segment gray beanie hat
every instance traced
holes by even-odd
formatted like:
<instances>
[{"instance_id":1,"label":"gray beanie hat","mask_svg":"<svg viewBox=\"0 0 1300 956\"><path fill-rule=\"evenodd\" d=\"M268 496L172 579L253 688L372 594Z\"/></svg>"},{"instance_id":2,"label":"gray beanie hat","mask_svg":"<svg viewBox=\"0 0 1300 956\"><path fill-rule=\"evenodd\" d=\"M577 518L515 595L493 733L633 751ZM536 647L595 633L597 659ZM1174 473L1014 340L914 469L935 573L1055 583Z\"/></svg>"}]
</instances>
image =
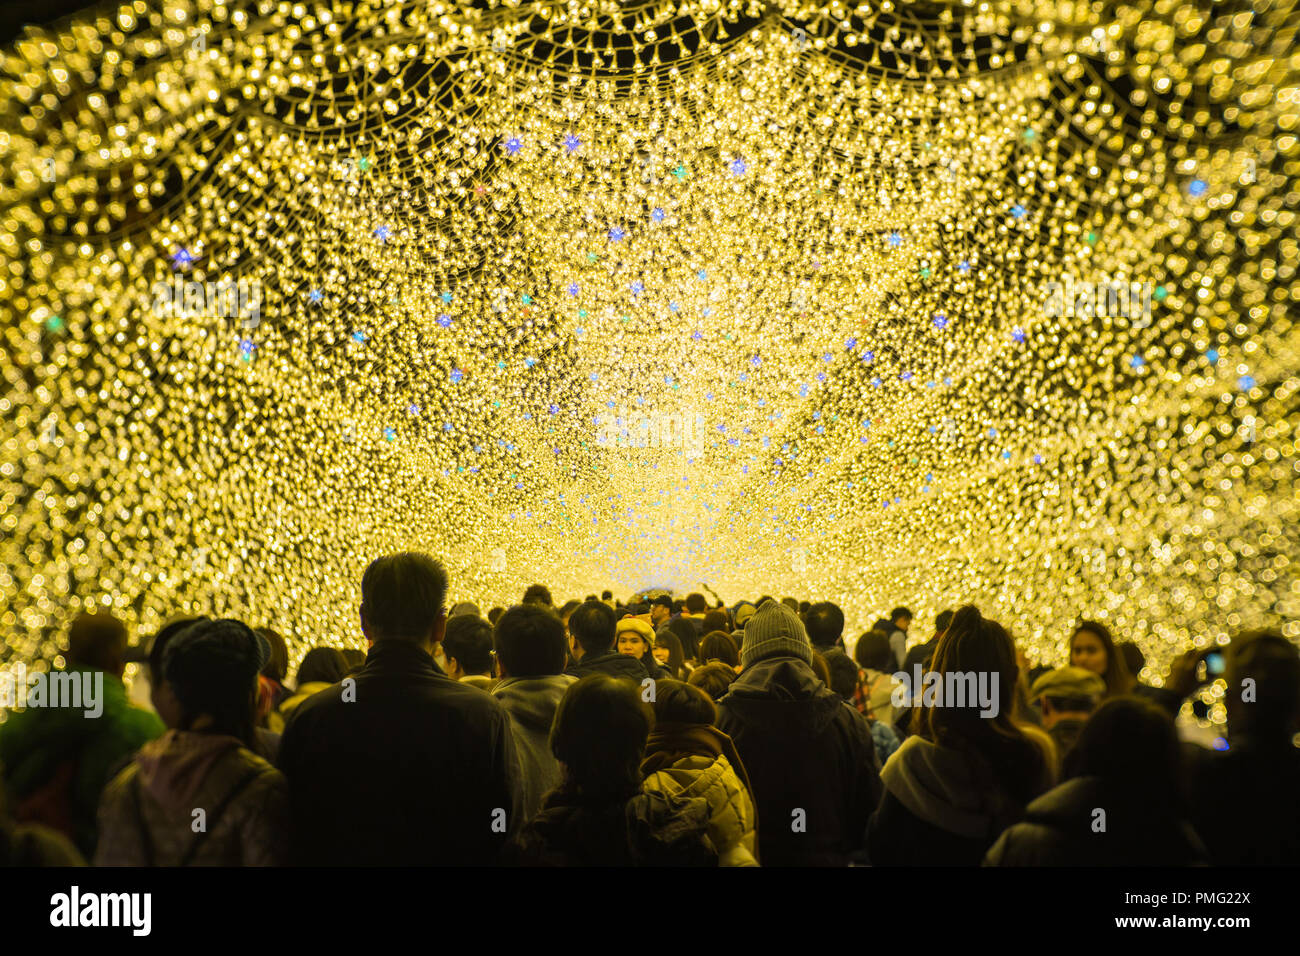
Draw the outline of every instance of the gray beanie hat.
<instances>
[{"instance_id":1,"label":"gray beanie hat","mask_svg":"<svg viewBox=\"0 0 1300 956\"><path fill-rule=\"evenodd\" d=\"M742 667L746 668L761 659L776 656L794 656L812 665L812 649L803 624L796 613L784 604L773 600L768 600L749 618L744 630L744 642L741 652Z\"/></svg>"}]
</instances>

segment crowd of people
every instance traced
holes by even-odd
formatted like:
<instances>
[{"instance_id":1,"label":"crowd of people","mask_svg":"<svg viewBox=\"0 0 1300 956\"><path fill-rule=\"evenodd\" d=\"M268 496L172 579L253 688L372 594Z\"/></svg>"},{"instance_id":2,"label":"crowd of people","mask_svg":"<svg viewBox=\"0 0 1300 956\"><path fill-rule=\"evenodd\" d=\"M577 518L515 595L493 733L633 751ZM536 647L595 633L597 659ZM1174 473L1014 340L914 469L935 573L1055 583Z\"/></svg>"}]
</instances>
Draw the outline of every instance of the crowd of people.
<instances>
[{"instance_id":1,"label":"crowd of people","mask_svg":"<svg viewBox=\"0 0 1300 956\"><path fill-rule=\"evenodd\" d=\"M836 604L764 596L727 607L698 593L635 595L626 605L607 592L556 605L548 588L534 584L512 608L447 605L449 577L427 554L401 553L375 559L361 578L360 628L369 652L321 644L306 652L289 687L289 646L277 631L228 618L179 617L134 646L122 621L106 613L80 615L69 626L65 670L104 676L103 711L44 706L12 711L0 726L0 862L12 865L697 865L702 866L1295 864L1300 852L1300 652L1278 631L1240 633L1224 648L1221 674L1198 649L1178 657L1161 688L1140 683L1141 652L1096 621L1080 620L1063 636L1063 666L1031 666L1007 629L967 603L923 621L901 606L853 639ZM1228 729L1216 750L1180 740L1175 718L1199 686L1221 678ZM924 692L896 675L935 675L935 688L977 675L993 696L980 702ZM122 676L133 661L147 680L152 710L131 703Z\"/></svg>"}]
</instances>

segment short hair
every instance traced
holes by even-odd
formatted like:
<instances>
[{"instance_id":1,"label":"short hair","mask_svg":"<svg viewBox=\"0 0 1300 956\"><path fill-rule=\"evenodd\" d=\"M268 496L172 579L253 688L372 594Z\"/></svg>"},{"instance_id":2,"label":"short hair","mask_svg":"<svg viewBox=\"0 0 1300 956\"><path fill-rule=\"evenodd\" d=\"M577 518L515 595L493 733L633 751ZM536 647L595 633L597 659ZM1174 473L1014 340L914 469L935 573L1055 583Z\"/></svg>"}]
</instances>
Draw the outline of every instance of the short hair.
<instances>
[{"instance_id":1,"label":"short hair","mask_svg":"<svg viewBox=\"0 0 1300 956\"><path fill-rule=\"evenodd\" d=\"M703 595L697 592L692 592L686 596L684 603L687 610L691 615L701 614L707 610L707 603Z\"/></svg>"},{"instance_id":2,"label":"short hair","mask_svg":"<svg viewBox=\"0 0 1300 956\"><path fill-rule=\"evenodd\" d=\"M553 606L551 593L545 585L539 584L533 584L528 587L524 593L521 603L539 603L548 606Z\"/></svg>"},{"instance_id":3,"label":"short hair","mask_svg":"<svg viewBox=\"0 0 1300 956\"><path fill-rule=\"evenodd\" d=\"M568 624L569 631L585 654L597 654L607 652L614 646L616 631L616 619L614 610L602 601L589 601L584 603L571 614Z\"/></svg>"},{"instance_id":4,"label":"short hair","mask_svg":"<svg viewBox=\"0 0 1300 956\"><path fill-rule=\"evenodd\" d=\"M936 616L935 627L935 635L941 635L946 632L952 621L955 612L952 608L942 611Z\"/></svg>"},{"instance_id":5,"label":"short hair","mask_svg":"<svg viewBox=\"0 0 1300 956\"><path fill-rule=\"evenodd\" d=\"M571 599L564 604L558 611L559 616L563 618L572 613L576 608L580 606L582 602L575 599Z\"/></svg>"},{"instance_id":6,"label":"short hair","mask_svg":"<svg viewBox=\"0 0 1300 956\"><path fill-rule=\"evenodd\" d=\"M448 575L442 564L424 553L405 552L381 557L372 562L364 572L361 584L362 596L361 613L376 639L426 640L443 613L448 587Z\"/></svg>"},{"instance_id":7,"label":"short hair","mask_svg":"<svg viewBox=\"0 0 1300 956\"><path fill-rule=\"evenodd\" d=\"M640 791L642 780L640 769L647 739L654 723L653 711L642 699L638 686L633 681L598 673L584 677L570 686L558 704L550 732L549 743L552 754L564 767L566 785L584 797L594 801L626 800Z\"/></svg>"},{"instance_id":8,"label":"short hair","mask_svg":"<svg viewBox=\"0 0 1300 956\"><path fill-rule=\"evenodd\" d=\"M845 620L842 610L832 602L820 602L810 606L805 619L805 629L811 642L814 647L829 647L835 645L842 635Z\"/></svg>"},{"instance_id":9,"label":"short hair","mask_svg":"<svg viewBox=\"0 0 1300 956\"><path fill-rule=\"evenodd\" d=\"M699 646L699 658L702 663L712 660L717 660L734 667L740 663L739 652L730 635L722 631L713 631L704 635Z\"/></svg>"},{"instance_id":10,"label":"short hair","mask_svg":"<svg viewBox=\"0 0 1300 956\"><path fill-rule=\"evenodd\" d=\"M1238 733L1246 731L1263 735L1283 734L1289 736L1293 733L1300 718L1300 651L1276 630L1256 630L1244 632L1234 637L1228 649L1226 675L1228 691L1225 697L1229 729ZM1254 681L1257 689L1254 702L1244 702L1241 698L1242 682L1248 678Z\"/></svg>"},{"instance_id":11,"label":"short hair","mask_svg":"<svg viewBox=\"0 0 1300 956\"><path fill-rule=\"evenodd\" d=\"M128 643L127 625L108 612L87 612L78 615L71 624L69 632L67 658L70 665L83 666L105 671L114 671L121 667Z\"/></svg>"},{"instance_id":12,"label":"short hair","mask_svg":"<svg viewBox=\"0 0 1300 956\"><path fill-rule=\"evenodd\" d=\"M730 631L730 618L726 611L715 609L707 612L704 617L702 624L702 628L705 633L715 630L726 631Z\"/></svg>"},{"instance_id":13,"label":"short hair","mask_svg":"<svg viewBox=\"0 0 1300 956\"><path fill-rule=\"evenodd\" d=\"M564 626L559 617L544 607L535 604L514 606L502 614L496 624L493 637L499 661L509 677L537 677L558 674L563 671L567 660L567 646Z\"/></svg>"},{"instance_id":14,"label":"short hair","mask_svg":"<svg viewBox=\"0 0 1300 956\"><path fill-rule=\"evenodd\" d=\"M598 600L597 595L593 594L589 594L584 599L585 601Z\"/></svg>"},{"instance_id":15,"label":"short hair","mask_svg":"<svg viewBox=\"0 0 1300 956\"><path fill-rule=\"evenodd\" d=\"M288 673L288 654L287 645L283 637L273 629L265 627L255 628L256 632L266 639L270 649L270 656L262 670L263 675L279 683L283 683Z\"/></svg>"},{"instance_id":16,"label":"short hair","mask_svg":"<svg viewBox=\"0 0 1300 956\"><path fill-rule=\"evenodd\" d=\"M718 662L701 665L693 671L688 680L689 685L698 687L715 701L720 700L727 692L730 686L737 678L734 668Z\"/></svg>"},{"instance_id":17,"label":"short hair","mask_svg":"<svg viewBox=\"0 0 1300 956\"><path fill-rule=\"evenodd\" d=\"M682 649L683 657L688 660L699 660L700 633L691 621L678 617L672 619L666 623L665 627L677 636Z\"/></svg>"},{"instance_id":18,"label":"short hair","mask_svg":"<svg viewBox=\"0 0 1300 956\"><path fill-rule=\"evenodd\" d=\"M504 612L504 608L500 606L494 606L488 613L487 618L490 624L495 625Z\"/></svg>"},{"instance_id":19,"label":"short hair","mask_svg":"<svg viewBox=\"0 0 1300 956\"><path fill-rule=\"evenodd\" d=\"M1178 735L1171 715L1148 699L1132 696L1118 696L1105 702L1089 717L1080 734L1071 758L1076 776L1096 776L1121 784L1126 790L1144 794L1150 799L1163 797L1165 806L1180 803L1181 752Z\"/></svg>"},{"instance_id":20,"label":"short hair","mask_svg":"<svg viewBox=\"0 0 1300 956\"><path fill-rule=\"evenodd\" d=\"M658 606L662 606L668 608L671 612L673 605L673 600L669 595L661 594L652 599L650 603L651 607Z\"/></svg>"},{"instance_id":21,"label":"short hair","mask_svg":"<svg viewBox=\"0 0 1300 956\"><path fill-rule=\"evenodd\" d=\"M656 682L656 691L653 707L656 724L678 723L689 724L712 724L716 717L716 709L710 696L699 687L673 679L662 679Z\"/></svg>"},{"instance_id":22,"label":"short hair","mask_svg":"<svg viewBox=\"0 0 1300 956\"><path fill-rule=\"evenodd\" d=\"M823 655L831 678L829 685L832 690L843 699L848 701L852 700L858 687L858 665L842 651L837 650Z\"/></svg>"},{"instance_id":23,"label":"short hair","mask_svg":"<svg viewBox=\"0 0 1300 956\"><path fill-rule=\"evenodd\" d=\"M799 604L798 600L792 597L785 597L780 601L785 605L798 614Z\"/></svg>"},{"instance_id":24,"label":"short hair","mask_svg":"<svg viewBox=\"0 0 1300 956\"><path fill-rule=\"evenodd\" d=\"M913 617L912 611L905 607L899 607L890 612L890 621L895 623L902 618L906 618L910 621Z\"/></svg>"},{"instance_id":25,"label":"short hair","mask_svg":"<svg viewBox=\"0 0 1300 956\"><path fill-rule=\"evenodd\" d=\"M880 630L873 629L864 633L859 639L854 649L854 659L859 666L867 670L884 671L888 669L892 660L892 652L889 636Z\"/></svg>"},{"instance_id":26,"label":"short hair","mask_svg":"<svg viewBox=\"0 0 1300 956\"><path fill-rule=\"evenodd\" d=\"M445 657L456 660L462 670L471 675L490 673L492 668L493 630L492 625L484 619L471 615L461 615L449 620L442 644Z\"/></svg>"},{"instance_id":27,"label":"short hair","mask_svg":"<svg viewBox=\"0 0 1300 956\"><path fill-rule=\"evenodd\" d=\"M613 598L613 592L607 589L601 592L601 600L609 600Z\"/></svg>"},{"instance_id":28,"label":"short hair","mask_svg":"<svg viewBox=\"0 0 1300 956\"><path fill-rule=\"evenodd\" d=\"M1116 647L1124 657L1126 665L1131 675L1137 678L1145 664L1145 658L1137 644L1131 641L1116 643Z\"/></svg>"},{"instance_id":29,"label":"short hair","mask_svg":"<svg viewBox=\"0 0 1300 956\"><path fill-rule=\"evenodd\" d=\"M326 683L333 684L342 680L350 668L347 659L339 648L328 646L313 647L306 653L299 665L296 676L297 685L299 688L308 683Z\"/></svg>"}]
</instances>

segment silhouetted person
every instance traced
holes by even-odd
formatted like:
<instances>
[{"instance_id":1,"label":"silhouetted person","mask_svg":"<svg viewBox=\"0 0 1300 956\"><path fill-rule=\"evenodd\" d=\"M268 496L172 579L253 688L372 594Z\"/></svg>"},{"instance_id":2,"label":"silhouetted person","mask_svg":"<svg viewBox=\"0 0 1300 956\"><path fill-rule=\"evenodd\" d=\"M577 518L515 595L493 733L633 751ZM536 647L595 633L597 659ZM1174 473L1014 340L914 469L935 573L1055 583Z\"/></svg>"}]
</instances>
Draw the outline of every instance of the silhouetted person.
<instances>
[{"instance_id":1,"label":"silhouetted person","mask_svg":"<svg viewBox=\"0 0 1300 956\"><path fill-rule=\"evenodd\" d=\"M568 625L570 650L577 663L567 671L578 679L596 672L630 679L639 683L648 677L647 671L638 659L619 653L615 647L617 622L615 611L602 601L587 601L572 613Z\"/></svg>"}]
</instances>

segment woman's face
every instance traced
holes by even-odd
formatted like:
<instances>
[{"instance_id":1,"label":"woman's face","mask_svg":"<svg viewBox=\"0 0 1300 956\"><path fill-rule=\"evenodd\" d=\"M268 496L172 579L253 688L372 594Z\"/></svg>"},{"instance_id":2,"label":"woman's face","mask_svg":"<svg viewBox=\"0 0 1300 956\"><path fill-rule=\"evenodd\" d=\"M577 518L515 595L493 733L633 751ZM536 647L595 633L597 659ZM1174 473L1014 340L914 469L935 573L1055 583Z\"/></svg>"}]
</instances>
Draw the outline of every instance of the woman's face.
<instances>
[{"instance_id":1,"label":"woman's face","mask_svg":"<svg viewBox=\"0 0 1300 956\"><path fill-rule=\"evenodd\" d=\"M623 631L618 635L617 644L619 653L640 659L644 655L646 648L643 638L634 631Z\"/></svg>"},{"instance_id":2,"label":"woman's face","mask_svg":"<svg viewBox=\"0 0 1300 956\"><path fill-rule=\"evenodd\" d=\"M1071 665L1088 670L1099 675L1104 675L1108 664L1106 651L1099 637L1088 631L1078 631L1074 636L1071 643Z\"/></svg>"},{"instance_id":3,"label":"woman's face","mask_svg":"<svg viewBox=\"0 0 1300 956\"><path fill-rule=\"evenodd\" d=\"M667 665L670 655L670 648L664 644L657 644L654 649L653 654L654 658L660 665Z\"/></svg>"}]
</instances>

